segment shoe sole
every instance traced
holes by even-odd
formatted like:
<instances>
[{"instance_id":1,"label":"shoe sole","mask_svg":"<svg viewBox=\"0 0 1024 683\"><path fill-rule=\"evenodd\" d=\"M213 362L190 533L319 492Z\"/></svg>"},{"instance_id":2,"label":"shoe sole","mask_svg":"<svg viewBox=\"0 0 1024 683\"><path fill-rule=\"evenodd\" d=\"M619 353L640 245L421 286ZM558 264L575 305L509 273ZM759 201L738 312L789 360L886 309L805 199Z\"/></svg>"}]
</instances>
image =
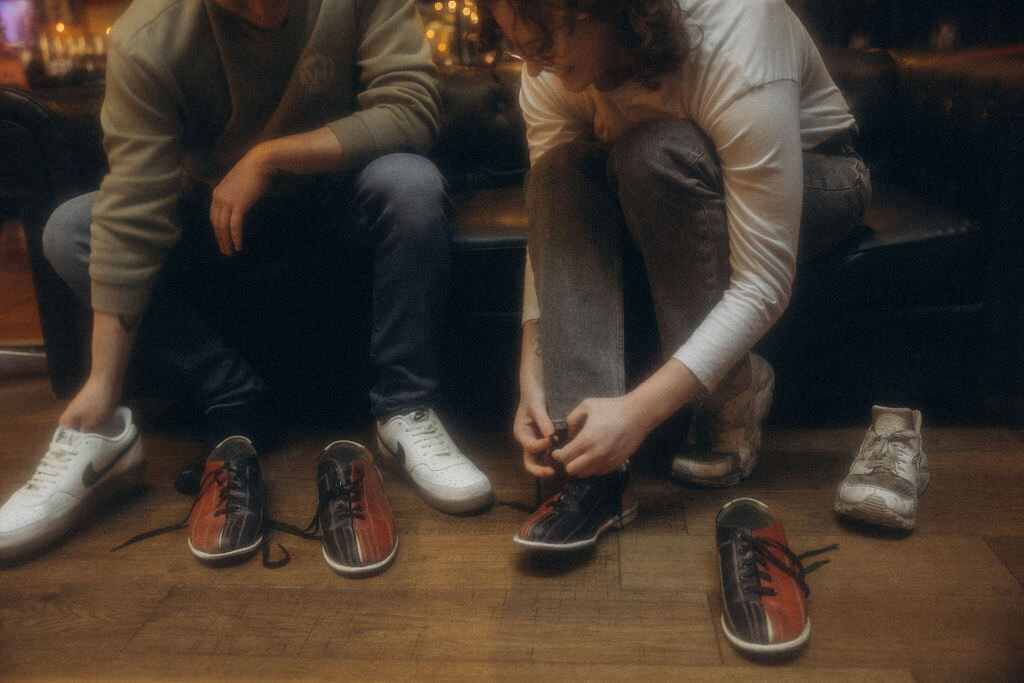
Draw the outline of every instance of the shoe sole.
<instances>
[{"instance_id":1,"label":"shoe sole","mask_svg":"<svg viewBox=\"0 0 1024 683\"><path fill-rule=\"evenodd\" d=\"M628 510L624 510L622 514L609 520L599 528L592 537L584 540L566 544L558 544L535 541L524 539L517 534L513 536L513 542L526 548L556 552L566 552L578 550L596 545L601 535L610 529L621 529L635 520L638 514L638 506L634 505Z\"/></svg>"},{"instance_id":2,"label":"shoe sole","mask_svg":"<svg viewBox=\"0 0 1024 683\"><path fill-rule=\"evenodd\" d=\"M397 538L395 544L388 556L382 560L376 563L368 565L356 566L345 565L332 560L327 553L327 549L322 546L322 554L326 563L332 570L341 575L348 577L368 577L382 572L392 564L397 554L398 546Z\"/></svg>"},{"instance_id":3,"label":"shoe sole","mask_svg":"<svg viewBox=\"0 0 1024 683\"><path fill-rule=\"evenodd\" d=\"M838 500L834 502L833 508L836 513L876 525L905 530L913 530L916 525L916 514L911 516L903 516L889 508L881 497L871 494L858 504L845 504Z\"/></svg>"},{"instance_id":4,"label":"shoe sole","mask_svg":"<svg viewBox=\"0 0 1024 683\"><path fill-rule=\"evenodd\" d=\"M377 441L378 451L384 461L388 463L395 470L399 471L403 479L408 481L421 498L430 506L437 510L447 514L456 515L468 515L483 512L493 505L494 497L493 488L489 488L485 493L462 500L453 500L442 498L422 487L413 479L404 466L378 436Z\"/></svg>"},{"instance_id":5,"label":"shoe sole","mask_svg":"<svg viewBox=\"0 0 1024 683\"><path fill-rule=\"evenodd\" d=\"M257 540L250 545L221 553L207 553L194 547L189 537L188 542L188 546L193 555L198 559L204 562L214 563L232 559L239 559L255 552L261 545L264 539L262 533Z\"/></svg>"},{"instance_id":6,"label":"shoe sole","mask_svg":"<svg viewBox=\"0 0 1024 683\"><path fill-rule=\"evenodd\" d=\"M809 619L799 636L792 640L781 643L769 644L756 643L744 640L730 631L724 613L721 618L721 623L725 637L737 648L748 653L758 655L773 655L787 653L798 649L805 645L810 636L811 624Z\"/></svg>"},{"instance_id":7,"label":"shoe sole","mask_svg":"<svg viewBox=\"0 0 1024 683\"><path fill-rule=\"evenodd\" d=\"M725 476L711 479L694 476L687 473L677 472L674 463L672 470L671 475L674 480L680 483L705 488L724 488L736 485L740 482L742 478L749 476L757 460L757 456L753 456L750 461L746 474L743 474L743 467Z\"/></svg>"},{"instance_id":8,"label":"shoe sole","mask_svg":"<svg viewBox=\"0 0 1024 683\"><path fill-rule=\"evenodd\" d=\"M32 537L5 547L0 547L0 562L14 562L29 557L75 531L78 526L101 507L103 503L138 488L145 473L146 463L143 458L139 463L119 473L94 484L87 492L79 504L70 509L50 528Z\"/></svg>"}]
</instances>

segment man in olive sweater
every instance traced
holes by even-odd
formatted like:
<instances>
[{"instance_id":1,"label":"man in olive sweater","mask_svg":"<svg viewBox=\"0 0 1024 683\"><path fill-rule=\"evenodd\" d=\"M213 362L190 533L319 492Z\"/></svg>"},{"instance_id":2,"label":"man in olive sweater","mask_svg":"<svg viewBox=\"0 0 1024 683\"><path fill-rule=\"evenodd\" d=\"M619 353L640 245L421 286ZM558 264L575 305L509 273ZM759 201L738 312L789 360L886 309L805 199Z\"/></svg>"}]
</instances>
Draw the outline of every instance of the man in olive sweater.
<instances>
[{"instance_id":1,"label":"man in olive sweater","mask_svg":"<svg viewBox=\"0 0 1024 683\"><path fill-rule=\"evenodd\" d=\"M110 170L98 192L71 200L56 211L44 233L44 250L57 271L94 311L91 370L85 383L61 416L54 443L33 479L0 510L0 556L41 544L73 524L79 505L112 476L119 485L141 471L141 449L127 465L125 438L136 443L130 413L118 408L128 361L135 344L164 368L176 371L208 418L210 452L206 478L231 480L210 494L228 505L196 506L218 516L215 539L200 539L194 522L189 544L201 559L219 559L253 552L261 539L259 469L251 443L267 388L249 364L219 336L182 293L197 281L216 283L216 272L258 250L312 249L330 242L373 247L373 330L370 347L379 374L370 393L381 452L400 458L418 492L434 507L454 514L484 509L494 498L488 479L455 447L433 409L437 391L437 336L450 262L444 180L424 156L438 130L437 78L413 0L136 0L112 28L101 119ZM100 477L92 486L53 484L49 473L69 458ZM60 457L58 442L71 444L68 458ZM74 499L57 505L53 496Z\"/></svg>"}]
</instances>

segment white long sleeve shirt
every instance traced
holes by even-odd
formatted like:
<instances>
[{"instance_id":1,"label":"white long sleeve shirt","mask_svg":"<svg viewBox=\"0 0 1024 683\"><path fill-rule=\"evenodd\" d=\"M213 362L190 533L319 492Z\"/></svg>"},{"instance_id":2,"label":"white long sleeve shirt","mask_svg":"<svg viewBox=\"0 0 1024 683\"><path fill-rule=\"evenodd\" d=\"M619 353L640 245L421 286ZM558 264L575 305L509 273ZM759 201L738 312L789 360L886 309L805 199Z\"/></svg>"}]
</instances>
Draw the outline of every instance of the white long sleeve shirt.
<instances>
[{"instance_id":1,"label":"white long sleeve shirt","mask_svg":"<svg viewBox=\"0 0 1024 683\"><path fill-rule=\"evenodd\" d=\"M652 91L633 81L606 93L591 87L580 93L569 93L550 72L531 78L524 68L520 100L526 123L531 163L553 147L587 133L612 143L632 124L655 118L691 119L711 140L721 161L729 234L731 279L722 299L673 356L687 366L710 392L763 335L787 307L794 274L803 195L802 152L855 125L848 106L829 75L808 33L782 0L679 0L691 48L680 70L662 77L658 88ZM541 314L528 257L525 282L523 320L537 319Z\"/></svg>"}]
</instances>

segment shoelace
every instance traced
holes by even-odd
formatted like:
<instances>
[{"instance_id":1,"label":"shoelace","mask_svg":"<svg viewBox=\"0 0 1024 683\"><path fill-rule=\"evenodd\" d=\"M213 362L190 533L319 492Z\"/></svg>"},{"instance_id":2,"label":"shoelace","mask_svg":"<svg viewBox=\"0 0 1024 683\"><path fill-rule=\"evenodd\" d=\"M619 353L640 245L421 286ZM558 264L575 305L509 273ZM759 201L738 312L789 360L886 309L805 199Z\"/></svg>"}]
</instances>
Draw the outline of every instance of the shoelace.
<instances>
[{"instance_id":1,"label":"shoelace","mask_svg":"<svg viewBox=\"0 0 1024 683\"><path fill-rule=\"evenodd\" d=\"M574 503L579 501L586 492L586 488L582 480L576 477L570 477L557 496L551 502L551 507L558 509L566 507Z\"/></svg>"},{"instance_id":2,"label":"shoelace","mask_svg":"<svg viewBox=\"0 0 1024 683\"><path fill-rule=\"evenodd\" d=\"M412 440L413 444L421 448L432 456L446 456L450 455L443 432L436 423L423 413L415 415L410 426L406 426L406 432Z\"/></svg>"},{"instance_id":3,"label":"shoelace","mask_svg":"<svg viewBox=\"0 0 1024 683\"><path fill-rule=\"evenodd\" d=\"M140 533L111 549L111 553L137 542L187 527L193 511L206 487L212 483L223 484L228 474L239 474L243 468L230 461L203 475L200 486L200 494L196 496L185 517L180 522ZM227 478L228 486L222 486L218 498L218 505L225 501L225 506L215 511L214 516L226 515L239 509L244 502L245 492L241 485L240 477ZM277 560L270 560L270 550L265 536L261 547L262 562L264 567L274 569L285 566L290 560L290 553L279 543L278 547L284 556ZM309 539L317 538L292 525L274 520L264 515L263 522L264 529L272 529Z\"/></svg>"},{"instance_id":4,"label":"shoelace","mask_svg":"<svg viewBox=\"0 0 1024 683\"><path fill-rule=\"evenodd\" d=\"M315 534L320 528L320 514L327 506L332 505L344 504L346 509L339 512L339 517L343 518L348 517L359 519L366 518L361 506L362 498L362 475L353 476L352 469L349 465L343 469L343 481L337 482L327 491L327 495L321 499L311 521L302 531L307 534Z\"/></svg>"},{"instance_id":5,"label":"shoelace","mask_svg":"<svg viewBox=\"0 0 1024 683\"><path fill-rule=\"evenodd\" d=\"M898 430L887 436L876 435L870 443L865 448L865 462L869 469L869 473L893 473L903 476L909 463L901 457L901 451L895 447L897 443L905 445L909 445L918 435L914 430Z\"/></svg>"},{"instance_id":6,"label":"shoelace","mask_svg":"<svg viewBox=\"0 0 1024 683\"><path fill-rule=\"evenodd\" d=\"M62 472L67 469L73 460L76 452L73 446L58 439L52 443L32 476L23 488L30 491L44 490L53 486Z\"/></svg>"},{"instance_id":7,"label":"shoelace","mask_svg":"<svg viewBox=\"0 0 1024 683\"><path fill-rule=\"evenodd\" d=\"M755 537L746 532L738 530L734 532L734 539L739 541L742 556L740 576L742 592L746 595L776 595L775 589L761 584L762 580L771 581L770 575L761 568L767 569L769 563L774 565L796 581L806 596L811 592L805 579L807 575L825 565L829 560L816 561L806 568L801 562L805 558L824 553L838 548L838 543L797 555L786 545L774 539Z\"/></svg>"},{"instance_id":8,"label":"shoelace","mask_svg":"<svg viewBox=\"0 0 1024 683\"><path fill-rule=\"evenodd\" d=\"M572 475L560 491L556 498L552 500L550 506L552 509L559 510L579 501L585 495L587 485L584 480ZM622 506L620 503L617 516L620 526L624 526L624 520ZM540 493L539 484L538 479L538 498ZM542 504L543 503L538 503L538 507Z\"/></svg>"}]
</instances>

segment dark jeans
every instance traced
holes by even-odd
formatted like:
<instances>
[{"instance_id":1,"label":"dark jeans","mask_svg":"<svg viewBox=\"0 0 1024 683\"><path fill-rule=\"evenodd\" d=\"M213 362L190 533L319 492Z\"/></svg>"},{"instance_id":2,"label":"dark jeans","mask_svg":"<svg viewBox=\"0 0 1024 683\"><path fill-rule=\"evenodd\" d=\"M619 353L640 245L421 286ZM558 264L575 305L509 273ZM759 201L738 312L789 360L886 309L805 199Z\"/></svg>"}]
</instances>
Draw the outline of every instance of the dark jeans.
<instances>
[{"instance_id":1,"label":"dark jeans","mask_svg":"<svg viewBox=\"0 0 1024 683\"><path fill-rule=\"evenodd\" d=\"M378 374L370 395L373 412L378 418L436 401L439 334L446 299L450 266L449 207L443 178L429 160L413 154L390 154L379 158L354 173L315 177L296 194L262 199L247 214L243 236L244 250L230 258L219 254L209 220L210 190L194 183L185 189L178 207L183 237L166 258L140 331L136 352L147 365L175 378L202 410L260 399L266 390L262 379L241 354L223 339L196 300L229 278L243 278L279 262L339 249L369 250L372 255L373 323L369 348ZM53 213L44 232L44 252L59 274L83 302L90 302L89 233L94 192L68 201ZM332 340L342 346L346 339Z\"/></svg>"},{"instance_id":2,"label":"dark jeans","mask_svg":"<svg viewBox=\"0 0 1024 683\"><path fill-rule=\"evenodd\" d=\"M691 121L659 120L636 125L612 146L585 137L552 149L534 164L527 179L527 206L530 218L529 246L541 311L540 332L543 343L543 374L550 418L561 421L585 397L623 396L626 390L624 347L624 254L636 249L645 268L662 350L666 358L683 344L721 298L730 281L730 254L722 175L712 143ZM818 149L805 152L803 214L799 253L802 261L816 257L846 238L857 225L871 194L867 168L847 140L834 140Z\"/></svg>"}]
</instances>

